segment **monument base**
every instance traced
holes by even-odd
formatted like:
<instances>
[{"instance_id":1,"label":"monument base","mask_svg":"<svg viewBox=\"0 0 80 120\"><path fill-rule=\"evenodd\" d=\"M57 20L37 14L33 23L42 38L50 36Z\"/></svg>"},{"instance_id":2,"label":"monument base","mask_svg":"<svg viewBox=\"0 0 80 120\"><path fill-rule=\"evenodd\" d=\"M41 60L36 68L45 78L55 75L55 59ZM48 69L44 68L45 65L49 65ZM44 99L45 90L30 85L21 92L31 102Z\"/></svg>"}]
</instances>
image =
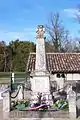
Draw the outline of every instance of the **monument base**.
<instances>
[{"instance_id":1,"label":"monument base","mask_svg":"<svg viewBox=\"0 0 80 120\"><path fill-rule=\"evenodd\" d=\"M52 94L51 96L50 92L48 92L50 93L46 92L42 93L44 92L41 93L42 97L41 98L41 102L39 102L38 95L40 92L32 92L32 94L30 104L32 105L37 103L44 104L42 103L49 105L53 105Z\"/></svg>"},{"instance_id":2,"label":"monument base","mask_svg":"<svg viewBox=\"0 0 80 120\"><path fill-rule=\"evenodd\" d=\"M44 102L44 103L52 105L53 104L52 95L50 93L50 84L49 75L41 74L43 75L35 74L34 76L30 78L31 84L32 95L31 100L31 104L38 103L39 101L39 96L40 98L39 94L41 94L41 103Z\"/></svg>"}]
</instances>

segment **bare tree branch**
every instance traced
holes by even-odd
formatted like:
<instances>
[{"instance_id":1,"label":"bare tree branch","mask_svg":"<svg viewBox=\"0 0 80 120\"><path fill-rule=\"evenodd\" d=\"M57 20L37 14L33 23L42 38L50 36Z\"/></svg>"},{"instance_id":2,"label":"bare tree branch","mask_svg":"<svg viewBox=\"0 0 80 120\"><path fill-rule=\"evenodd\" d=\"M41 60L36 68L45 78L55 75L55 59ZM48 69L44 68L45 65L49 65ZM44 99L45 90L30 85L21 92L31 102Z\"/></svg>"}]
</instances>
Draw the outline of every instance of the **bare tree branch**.
<instances>
[{"instance_id":1,"label":"bare tree branch","mask_svg":"<svg viewBox=\"0 0 80 120\"><path fill-rule=\"evenodd\" d=\"M53 13L55 14L51 13L48 25L46 25L46 29L53 44L55 48L55 52L61 52L62 47L62 43L66 38L67 40L68 35L64 28L60 19L60 17L59 13Z\"/></svg>"}]
</instances>

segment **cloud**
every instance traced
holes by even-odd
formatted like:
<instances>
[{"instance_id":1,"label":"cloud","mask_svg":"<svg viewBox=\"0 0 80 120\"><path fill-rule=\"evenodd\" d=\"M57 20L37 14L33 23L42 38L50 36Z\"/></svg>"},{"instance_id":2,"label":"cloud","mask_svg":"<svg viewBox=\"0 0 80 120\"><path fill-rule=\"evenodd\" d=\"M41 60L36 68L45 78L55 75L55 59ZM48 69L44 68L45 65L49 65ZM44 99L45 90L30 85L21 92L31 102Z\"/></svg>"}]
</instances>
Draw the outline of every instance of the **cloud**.
<instances>
[{"instance_id":1,"label":"cloud","mask_svg":"<svg viewBox=\"0 0 80 120\"><path fill-rule=\"evenodd\" d=\"M79 15L80 17L80 13L78 9L74 8L70 8L68 9L64 9L64 13L67 13L64 15L68 15L66 16L76 18L76 15Z\"/></svg>"},{"instance_id":2,"label":"cloud","mask_svg":"<svg viewBox=\"0 0 80 120\"><path fill-rule=\"evenodd\" d=\"M21 31L14 31L4 30L0 30L0 40L4 40L7 44L12 40L14 40L19 39L24 41L27 40L31 41L35 41L35 35L36 37L35 29L33 28L25 28Z\"/></svg>"}]
</instances>

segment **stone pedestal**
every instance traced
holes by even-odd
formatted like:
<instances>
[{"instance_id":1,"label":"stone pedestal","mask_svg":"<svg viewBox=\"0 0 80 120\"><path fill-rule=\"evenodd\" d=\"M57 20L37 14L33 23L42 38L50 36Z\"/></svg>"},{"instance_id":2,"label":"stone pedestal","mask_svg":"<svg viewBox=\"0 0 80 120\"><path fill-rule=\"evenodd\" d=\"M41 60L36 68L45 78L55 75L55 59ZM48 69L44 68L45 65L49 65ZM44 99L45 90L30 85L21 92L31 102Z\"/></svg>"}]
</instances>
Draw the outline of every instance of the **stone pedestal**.
<instances>
[{"instance_id":1,"label":"stone pedestal","mask_svg":"<svg viewBox=\"0 0 80 120\"><path fill-rule=\"evenodd\" d=\"M38 93L42 93L41 101L42 99L42 102L45 97L46 100L44 101L48 104L53 104L52 97L50 93L50 87L49 76L47 75L35 75L37 76L32 76L34 77L30 79L31 83L32 96L31 101L33 103L37 103L38 101L38 96L37 98L38 94Z\"/></svg>"},{"instance_id":2,"label":"stone pedestal","mask_svg":"<svg viewBox=\"0 0 80 120\"><path fill-rule=\"evenodd\" d=\"M60 92L64 90L62 89L64 86L64 78L56 78L57 84L57 90L60 89Z\"/></svg>"},{"instance_id":3,"label":"stone pedestal","mask_svg":"<svg viewBox=\"0 0 80 120\"><path fill-rule=\"evenodd\" d=\"M11 103L10 96L10 92L8 91L4 93L3 94L3 112L10 112Z\"/></svg>"},{"instance_id":4,"label":"stone pedestal","mask_svg":"<svg viewBox=\"0 0 80 120\"><path fill-rule=\"evenodd\" d=\"M0 120L3 120L3 101L4 100L0 99Z\"/></svg>"},{"instance_id":5,"label":"stone pedestal","mask_svg":"<svg viewBox=\"0 0 80 120\"><path fill-rule=\"evenodd\" d=\"M50 90L49 77L50 76L44 75L46 76L38 75L37 76L33 76L33 78L30 78L31 82L31 88L33 92L49 92Z\"/></svg>"},{"instance_id":6,"label":"stone pedestal","mask_svg":"<svg viewBox=\"0 0 80 120\"><path fill-rule=\"evenodd\" d=\"M70 90L68 93L68 98L69 108L69 112L70 118L76 118L77 117L76 110L76 93L74 91Z\"/></svg>"}]
</instances>

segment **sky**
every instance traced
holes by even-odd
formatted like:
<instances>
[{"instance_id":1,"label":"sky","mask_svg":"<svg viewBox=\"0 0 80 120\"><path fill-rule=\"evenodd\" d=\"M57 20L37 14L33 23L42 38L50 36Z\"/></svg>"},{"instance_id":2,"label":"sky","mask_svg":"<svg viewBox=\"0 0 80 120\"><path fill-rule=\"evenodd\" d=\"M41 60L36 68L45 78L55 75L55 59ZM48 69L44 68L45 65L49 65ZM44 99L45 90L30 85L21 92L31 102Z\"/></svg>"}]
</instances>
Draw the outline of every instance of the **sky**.
<instances>
[{"instance_id":1,"label":"sky","mask_svg":"<svg viewBox=\"0 0 80 120\"><path fill-rule=\"evenodd\" d=\"M70 31L70 34L74 37L79 36L79 30L80 26L76 20L75 19L75 14L80 14L76 8L79 3L80 5L80 0L0 0L0 40L4 40L7 44L8 43L12 40L14 40L18 39L23 40L35 41L36 35L36 29L37 25L41 24L44 25L48 23L48 20L50 16L51 11L52 13L59 12L60 14L61 19L65 28Z\"/></svg>"}]
</instances>

